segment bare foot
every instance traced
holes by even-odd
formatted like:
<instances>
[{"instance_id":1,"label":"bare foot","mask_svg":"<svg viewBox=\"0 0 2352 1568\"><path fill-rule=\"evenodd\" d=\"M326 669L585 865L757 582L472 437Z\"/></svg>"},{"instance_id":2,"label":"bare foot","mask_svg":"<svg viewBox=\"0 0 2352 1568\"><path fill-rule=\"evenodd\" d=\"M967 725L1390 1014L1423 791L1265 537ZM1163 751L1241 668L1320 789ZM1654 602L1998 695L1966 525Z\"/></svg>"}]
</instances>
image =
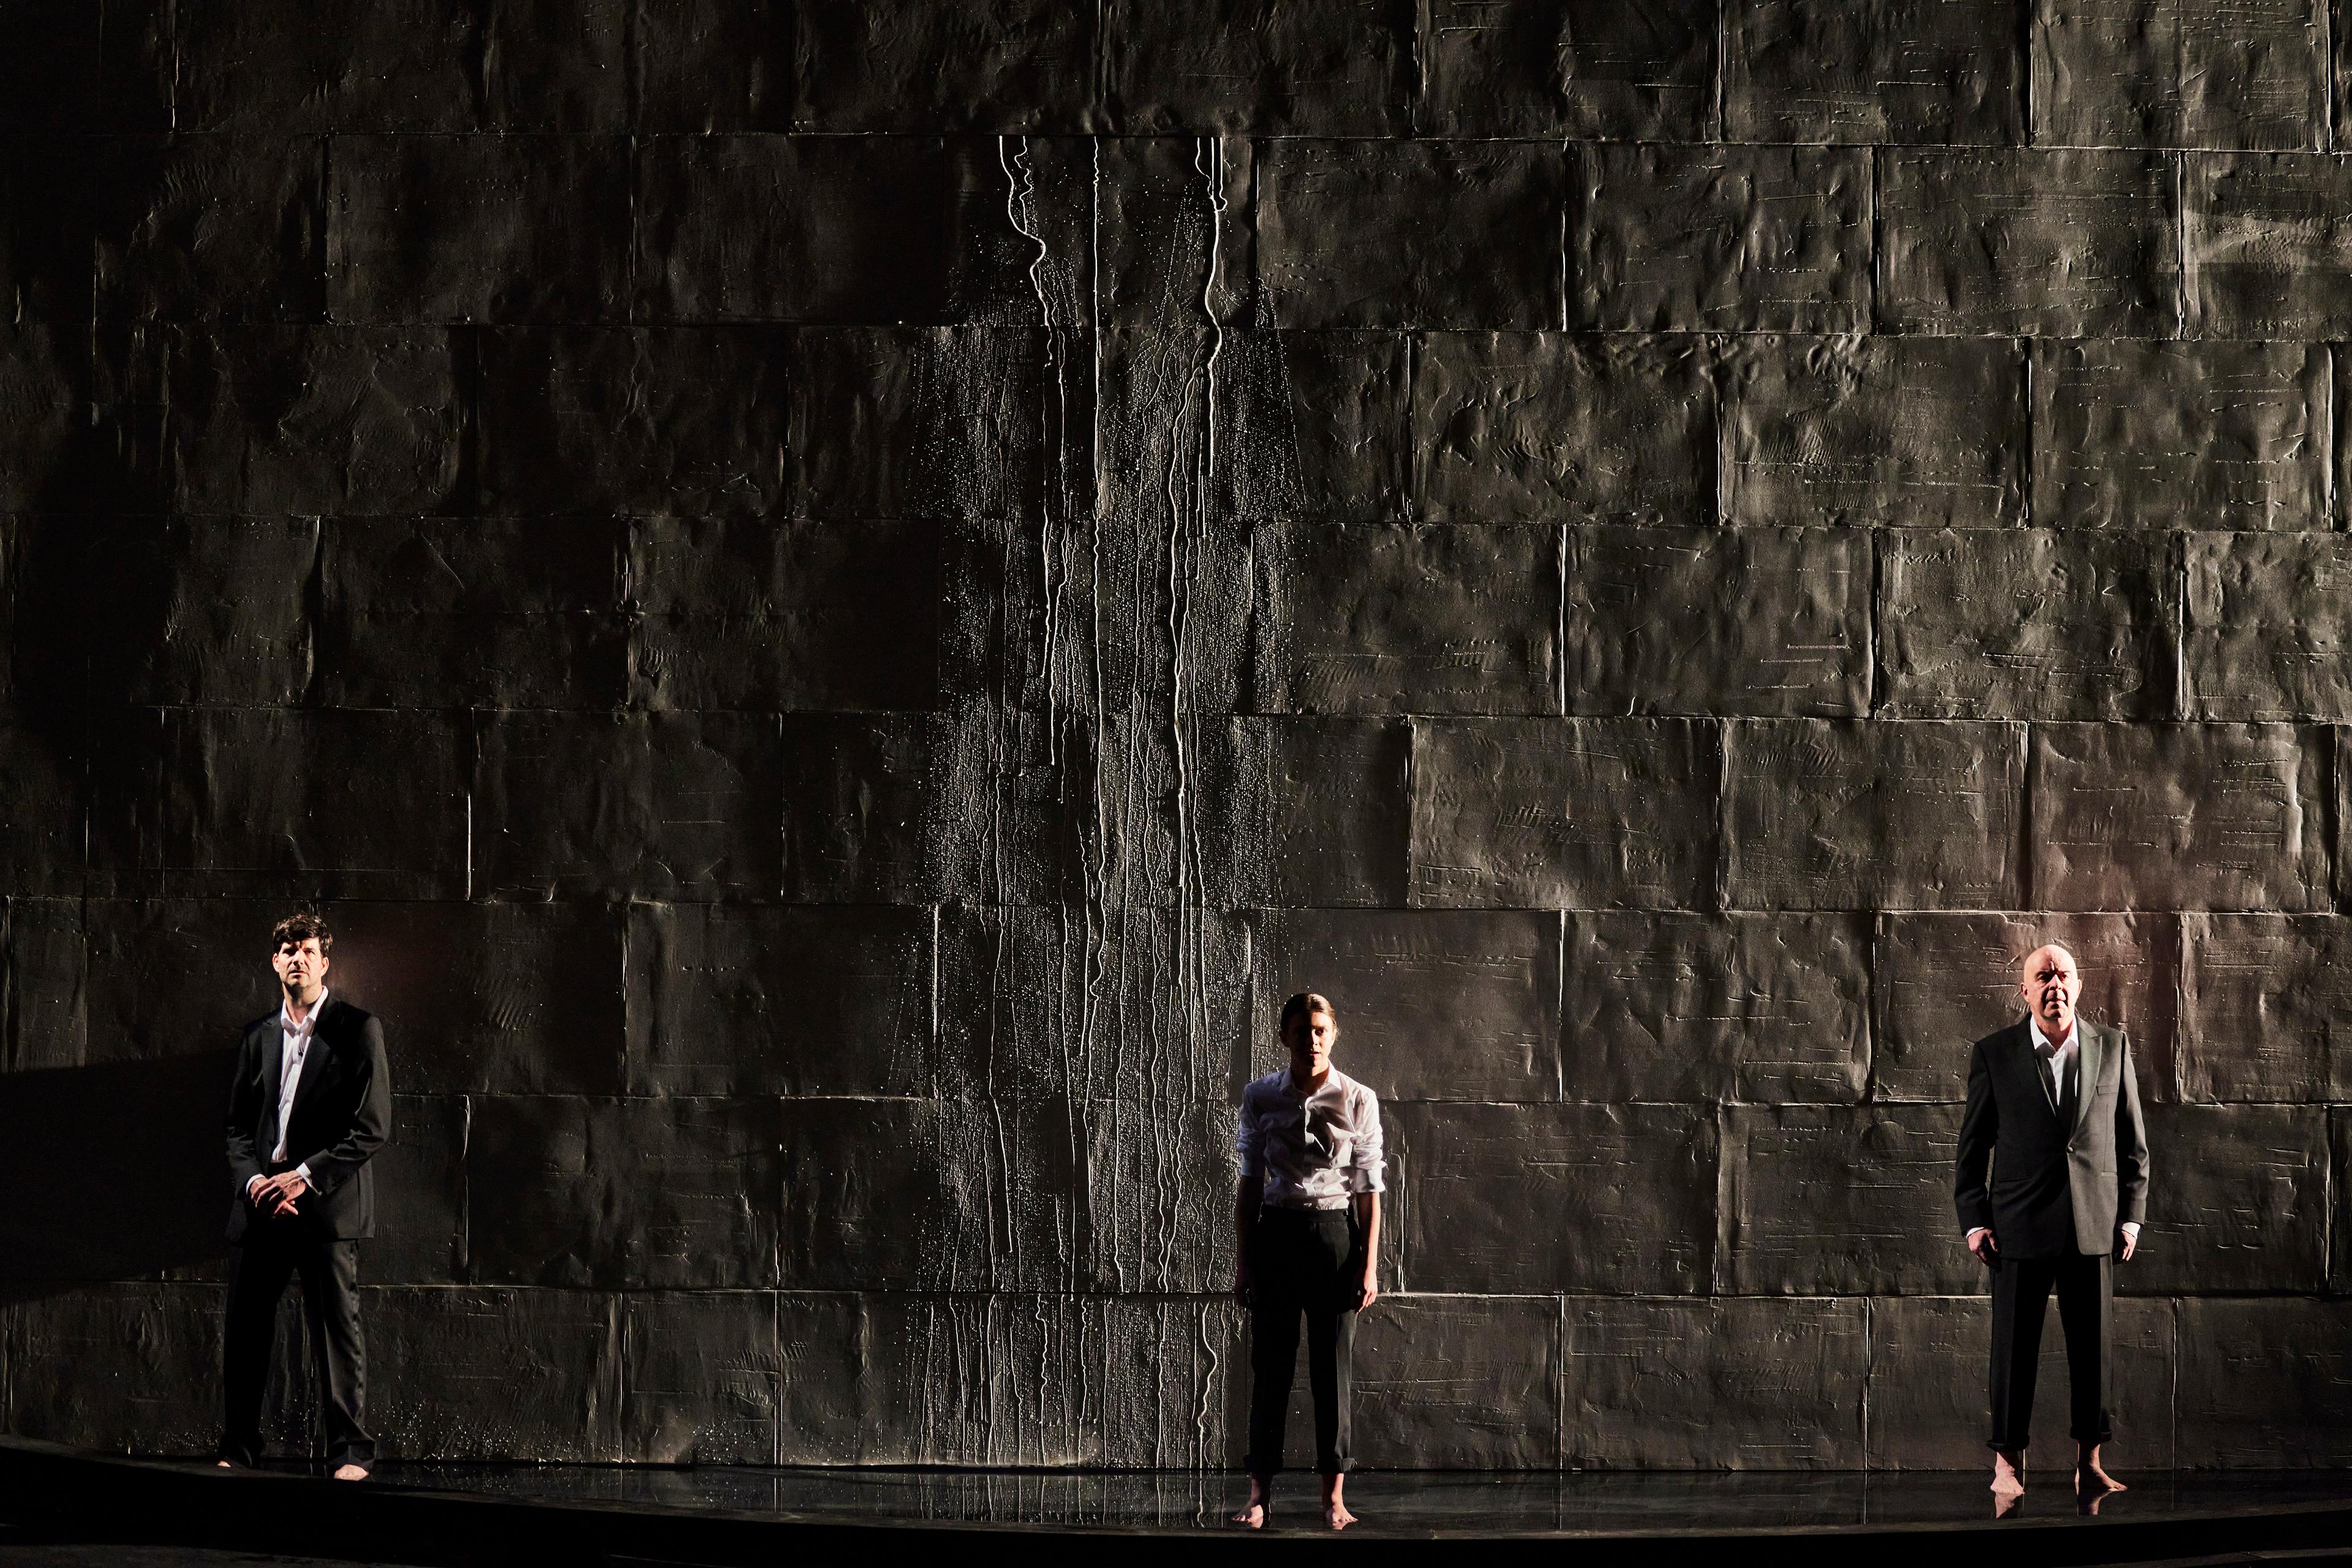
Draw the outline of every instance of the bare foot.
<instances>
[{"instance_id":1,"label":"bare foot","mask_svg":"<svg viewBox=\"0 0 2352 1568\"><path fill-rule=\"evenodd\" d=\"M350 1481L366 1479L370 1472L364 1468L355 1463L346 1463L337 1468L332 1474L332 1479Z\"/></svg>"},{"instance_id":2,"label":"bare foot","mask_svg":"<svg viewBox=\"0 0 2352 1568\"><path fill-rule=\"evenodd\" d=\"M1264 1528L1270 1499L1270 1481L1266 1479L1253 1476L1251 1479L1249 1500L1244 1508L1231 1516L1231 1522L1254 1529Z\"/></svg>"},{"instance_id":3,"label":"bare foot","mask_svg":"<svg viewBox=\"0 0 2352 1568\"><path fill-rule=\"evenodd\" d=\"M229 1460L223 1458L215 1461L217 1468L236 1468Z\"/></svg>"},{"instance_id":4,"label":"bare foot","mask_svg":"<svg viewBox=\"0 0 2352 1568\"><path fill-rule=\"evenodd\" d=\"M2013 1492L1994 1494L1993 1517L1997 1520L2006 1518L2017 1510L2021 1503L2023 1494L2021 1489Z\"/></svg>"},{"instance_id":5,"label":"bare foot","mask_svg":"<svg viewBox=\"0 0 2352 1568\"><path fill-rule=\"evenodd\" d=\"M2105 1470L2100 1459L2099 1448L2095 1446L2080 1453L2076 1476L2077 1490L2086 1495L2103 1495L2128 1489L2125 1484L2116 1480Z\"/></svg>"},{"instance_id":6,"label":"bare foot","mask_svg":"<svg viewBox=\"0 0 2352 1568\"><path fill-rule=\"evenodd\" d=\"M2022 1494L2024 1489L2021 1463L2010 1456L1997 1451L1990 1489L1997 1497L2013 1498Z\"/></svg>"},{"instance_id":7,"label":"bare foot","mask_svg":"<svg viewBox=\"0 0 2352 1568\"><path fill-rule=\"evenodd\" d=\"M1342 1501L1335 1499L1328 1503L1325 1508L1326 1521L1329 1528L1335 1531L1342 1530L1357 1521L1357 1517L1349 1510Z\"/></svg>"}]
</instances>

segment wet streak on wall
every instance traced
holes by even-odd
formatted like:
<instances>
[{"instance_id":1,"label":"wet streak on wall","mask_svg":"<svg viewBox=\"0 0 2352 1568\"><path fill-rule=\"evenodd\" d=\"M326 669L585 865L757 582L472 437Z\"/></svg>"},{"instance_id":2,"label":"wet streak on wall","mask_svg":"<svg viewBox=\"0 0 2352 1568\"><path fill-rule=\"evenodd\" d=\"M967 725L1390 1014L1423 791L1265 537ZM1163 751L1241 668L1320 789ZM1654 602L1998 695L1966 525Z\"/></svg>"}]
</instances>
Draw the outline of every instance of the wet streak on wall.
<instances>
[{"instance_id":1,"label":"wet streak on wall","mask_svg":"<svg viewBox=\"0 0 2352 1568\"><path fill-rule=\"evenodd\" d=\"M160 1453L208 1440L226 1200L209 1131L235 1027L270 1005L261 948L275 915L315 899L341 930L335 984L386 1017L398 1098L366 1274L386 1449L415 1458L1196 1466L1238 1457L1246 1340L1229 1300L1230 1108L1292 988L1328 991L1392 1131L1386 1301L1366 1327L1360 1430L1376 1464L1912 1468L1978 1462L1982 1279L1952 1239L1947 1180L1969 1041L2011 1016L2010 965L2044 934L2083 956L2093 1016L2127 1027L2158 1150L2147 1256L2122 1271L2119 1457L2130 1465L2345 1463L2348 1172L2346 578L2340 21L2332 8L1675 0L1255 5L427 5L21 0L0 12L0 1124L4 1423L19 1433Z\"/></svg>"}]
</instances>

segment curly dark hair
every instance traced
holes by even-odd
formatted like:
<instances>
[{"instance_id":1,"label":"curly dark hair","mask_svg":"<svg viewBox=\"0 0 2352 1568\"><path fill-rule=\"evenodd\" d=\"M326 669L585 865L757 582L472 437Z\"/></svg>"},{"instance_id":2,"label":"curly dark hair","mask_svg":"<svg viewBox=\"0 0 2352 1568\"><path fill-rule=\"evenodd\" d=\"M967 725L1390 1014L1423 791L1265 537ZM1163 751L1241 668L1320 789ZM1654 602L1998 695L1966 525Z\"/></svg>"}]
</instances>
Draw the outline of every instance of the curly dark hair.
<instances>
[{"instance_id":1,"label":"curly dark hair","mask_svg":"<svg viewBox=\"0 0 2352 1568\"><path fill-rule=\"evenodd\" d=\"M330 954L334 938L322 916L314 910L300 910L281 919L273 926L271 952L276 952L290 943L296 944L312 938L317 939L321 955Z\"/></svg>"}]
</instances>

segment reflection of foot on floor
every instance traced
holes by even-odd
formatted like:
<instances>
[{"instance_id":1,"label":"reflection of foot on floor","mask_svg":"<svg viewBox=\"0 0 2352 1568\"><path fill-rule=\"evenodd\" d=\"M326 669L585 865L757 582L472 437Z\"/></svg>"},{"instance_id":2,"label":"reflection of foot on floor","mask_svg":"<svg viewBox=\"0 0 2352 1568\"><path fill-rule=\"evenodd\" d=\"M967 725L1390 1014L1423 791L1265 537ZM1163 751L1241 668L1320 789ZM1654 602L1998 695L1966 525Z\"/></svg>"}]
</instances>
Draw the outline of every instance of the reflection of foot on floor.
<instances>
[{"instance_id":1,"label":"reflection of foot on floor","mask_svg":"<svg viewBox=\"0 0 2352 1568\"><path fill-rule=\"evenodd\" d=\"M1998 1520L2006 1518L2018 1510L2023 1500L2022 1489L2006 1493L1996 1492L1993 1503L1993 1517Z\"/></svg>"},{"instance_id":2,"label":"reflection of foot on floor","mask_svg":"<svg viewBox=\"0 0 2352 1568\"><path fill-rule=\"evenodd\" d=\"M2022 1493L2024 1488L2021 1453L2015 1458L1997 1452L1990 1488L1995 1496L2013 1498Z\"/></svg>"}]
</instances>

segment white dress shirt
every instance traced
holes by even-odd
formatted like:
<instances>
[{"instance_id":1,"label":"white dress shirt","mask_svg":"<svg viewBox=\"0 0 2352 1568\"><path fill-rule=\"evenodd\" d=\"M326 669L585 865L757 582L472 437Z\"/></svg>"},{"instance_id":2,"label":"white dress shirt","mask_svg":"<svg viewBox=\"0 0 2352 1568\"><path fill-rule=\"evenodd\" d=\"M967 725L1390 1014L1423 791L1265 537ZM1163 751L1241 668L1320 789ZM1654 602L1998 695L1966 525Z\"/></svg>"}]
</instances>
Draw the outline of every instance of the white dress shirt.
<instances>
[{"instance_id":1,"label":"white dress shirt","mask_svg":"<svg viewBox=\"0 0 2352 1568\"><path fill-rule=\"evenodd\" d=\"M277 1138L268 1158L273 1161L286 1159L288 1128L296 1091L318 1020L327 999L327 991L324 987L299 1023L292 1017L289 1003L281 1002L280 1026L284 1035L278 1090ZM309 1185L310 1182L307 1161L297 1166L295 1173ZM257 1176L248 1183L247 1194L264 1178Z\"/></svg>"},{"instance_id":2,"label":"white dress shirt","mask_svg":"<svg viewBox=\"0 0 2352 1568\"><path fill-rule=\"evenodd\" d=\"M1271 1207L1325 1210L1345 1209L1356 1194L1382 1192L1383 1142L1377 1098L1371 1089L1332 1068L1311 1096L1300 1092L1286 1066L1252 1081L1244 1089L1237 1117L1236 1146L1243 1175L1264 1180L1262 1202Z\"/></svg>"},{"instance_id":3,"label":"white dress shirt","mask_svg":"<svg viewBox=\"0 0 2352 1568\"><path fill-rule=\"evenodd\" d=\"M2064 1102L2069 1078L2079 1073L2081 1028L2079 1022L2070 1032L2063 1045L2054 1047L2037 1019L2029 1017L2032 1042L2037 1056L2050 1062L2054 1090L2053 1111ZM2141 1228L2138 1222L2124 1221L2119 1227L2126 1237L2135 1240ZM1972 1248L1978 1237L1987 1233L1990 1227L1975 1227L1967 1232L1966 1244Z\"/></svg>"}]
</instances>

